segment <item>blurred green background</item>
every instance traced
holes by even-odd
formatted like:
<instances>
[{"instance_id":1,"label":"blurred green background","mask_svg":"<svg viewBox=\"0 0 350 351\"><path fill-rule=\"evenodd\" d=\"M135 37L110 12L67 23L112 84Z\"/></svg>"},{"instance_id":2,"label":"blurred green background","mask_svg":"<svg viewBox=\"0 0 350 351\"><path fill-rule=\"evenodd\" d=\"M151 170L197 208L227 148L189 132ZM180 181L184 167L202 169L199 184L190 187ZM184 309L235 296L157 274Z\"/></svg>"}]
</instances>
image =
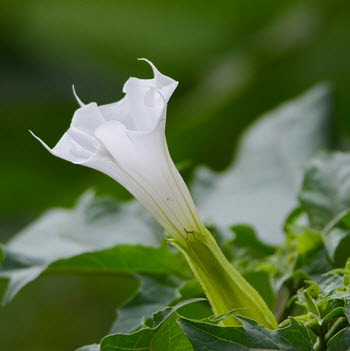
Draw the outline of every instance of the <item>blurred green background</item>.
<instances>
[{"instance_id":1,"label":"blurred green background","mask_svg":"<svg viewBox=\"0 0 350 351\"><path fill-rule=\"evenodd\" d=\"M83 102L95 101L100 104L116 101L122 97L121 88L129 76L150 77L152 72L145 63L139 62L135 58L145 57L153 61L160 71L180 82L168 108L168 143L175 162L185 162L187 177L196 165L204 163L217 170L224 169L233 157L238 138L244 128L265 111L298 94L320 81L328 81L333 85L337 141L344 140L350 133L350 102L349 95L350 73L350 2L346 0L266 0L206 1L90 1L65 0L57 1L30 0L2 3L0 10L1 52L0 78L1 143L1 165L0 241L4 242L14 233L50 206L70 206L86 188L93 187L101 194L110 194L118 198L128 198L126 191L104 175L92 170L74 165L51 156L27 133L30 128L52 147L68 127L77 105L70 89L73 82ZM48 277L41 279L22 291L14 302L0 310L0 349L6 351L28 350L43 351L73 350L79 346L98 341L106 332L114 317L113 310L126 297L114 293L121 283L134 289L136 283L130 278L99 281L81 277Z\"/></svg>"}]
</instances>

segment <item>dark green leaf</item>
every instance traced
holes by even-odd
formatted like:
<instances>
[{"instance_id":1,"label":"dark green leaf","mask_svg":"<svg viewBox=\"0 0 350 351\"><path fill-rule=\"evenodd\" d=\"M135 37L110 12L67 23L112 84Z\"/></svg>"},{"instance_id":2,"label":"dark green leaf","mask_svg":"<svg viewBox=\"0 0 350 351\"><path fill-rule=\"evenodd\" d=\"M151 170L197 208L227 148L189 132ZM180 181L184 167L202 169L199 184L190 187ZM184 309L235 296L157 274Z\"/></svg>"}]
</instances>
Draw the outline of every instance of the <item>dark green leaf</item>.
<instances>
[{"instance_id":1,"label":"dark green leaf","mask_svg":"<svg viewBox=\"0 0 350 351\"><path fill-rule=\"evenodd\" d=\"M237 317L242 321L243 327L223 327L189 320L182 318L178 320L181 327L191 342L195 351L247 351L252 349L267 350L296 351L314 351L306 329L302 324L293 319L290 320L290 325L284 328L276 330L270 330L266 329L249 319L241 317Z\"/></svg>"}]
</instances>

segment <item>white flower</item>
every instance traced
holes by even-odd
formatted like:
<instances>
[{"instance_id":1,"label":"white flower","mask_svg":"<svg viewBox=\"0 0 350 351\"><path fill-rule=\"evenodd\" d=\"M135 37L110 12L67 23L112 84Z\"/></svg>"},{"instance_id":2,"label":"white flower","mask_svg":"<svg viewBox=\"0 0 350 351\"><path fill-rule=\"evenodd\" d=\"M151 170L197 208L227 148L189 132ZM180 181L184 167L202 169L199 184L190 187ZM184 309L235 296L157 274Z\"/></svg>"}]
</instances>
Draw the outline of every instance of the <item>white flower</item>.
<instances>
[{"instance_id":1,"label":"white flower","mask_svg":"<svg viewBox=\"0 0 350 351\"><path fill-rule=\"evenodd\" d=\"M203 232L203 227L190 194L183 180L170 157L165 137L165 131L167 103L179 83L161 74L150 61L144 60L151 65L154 75L154 79L143 79L131 78L125 83L123 91L126 95L118 102L106 105L98 106L95 102L84 105L74 93L81 107L75 112L70 127L53 149L49 148L44 142L33 134L52 154L74 163L90 167L105 173L120 183L145 207L162 226L168 232L178 239L183 238L187 232Z\"/></svg>"}]
</instances>

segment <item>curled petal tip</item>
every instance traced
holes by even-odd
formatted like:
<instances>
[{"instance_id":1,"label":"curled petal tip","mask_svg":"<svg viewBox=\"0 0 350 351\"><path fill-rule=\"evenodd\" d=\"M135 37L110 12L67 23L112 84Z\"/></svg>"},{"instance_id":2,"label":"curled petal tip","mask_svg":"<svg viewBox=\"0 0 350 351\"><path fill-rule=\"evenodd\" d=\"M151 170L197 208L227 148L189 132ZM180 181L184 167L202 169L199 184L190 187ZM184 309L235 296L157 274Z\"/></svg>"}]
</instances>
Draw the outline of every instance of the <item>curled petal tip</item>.
<instances>
[{"instance_id":1,"label":"curled petal tip","mask_svg":"<svg viewBox=\"0 0 350 351\"><path fill-rule=\"evenodd\" d=\"M78 103L81 107L85 106L85 105L80 99L77 94L75 90L75 87L73 83L72 88L74 96Z\"/></svg>"},{"instance_id":2,"label":"curled petal tip","mask_svg":"<svg viewBox=\"0 0 350 351\"><path fill-rule=\"evenodd\" d=\"M30 130L29 131L33 137L37 139L50 153L52 153L52 149L43 141Z\"/></svg>"},{"instance_id":3,"label":"curled petal tip","mask_svg":"<svg viewBox=\"0 0 350 351\"><path fill-rule=\"evenodd\" d=\"M160 73L153 63L149 60L145 58L138 58L139 61L144 61L150 65L153 71L154 75L155 79L156 78L161 75Z\"/></svg>"},{"instance_id":4,"label":"curled petal tip","mask_svg":"<svg viewBox=\"0 0 350 351\"><path fill-rule=\"evenodd\" d=\"M145 58L139 58L136 60L143 61L144 61L148 63L152 68L154 70L158 71L154 65L151 61Z\"/></svg>"}]
</instances>

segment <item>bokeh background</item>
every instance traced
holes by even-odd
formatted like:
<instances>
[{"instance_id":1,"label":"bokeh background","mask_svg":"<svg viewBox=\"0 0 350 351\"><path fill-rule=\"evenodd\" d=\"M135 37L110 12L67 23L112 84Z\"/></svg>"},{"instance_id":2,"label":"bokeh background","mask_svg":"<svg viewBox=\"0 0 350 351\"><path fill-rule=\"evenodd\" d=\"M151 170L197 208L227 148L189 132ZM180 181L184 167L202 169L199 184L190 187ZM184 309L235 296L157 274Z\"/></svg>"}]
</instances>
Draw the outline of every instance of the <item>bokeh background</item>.
<instances>
[{"instance_id":1,"label":"bokeh background","mask_svg":"<svg viewBox=\"0 0 350 351\"><path fill-rule=\"evenodd\" d=\"M100 194L108 194L120 199L128 199L128 193L104 175L50 156L28 133L30 128L52 147L68 127L77 104L70 89L73 82L81 99L85 102L109 103L121 99L123 83L131 76L151 77L150 67L135 58L145 57L153 61L160 71L181 82L168 107L167 138L174 161L180 164L187 179L197 164L206 164L217 170L223 170L234 157L235 146L242 131L264 112L322 81L331 82L334 94L335 142L345 144L350 131L350 41L350 2L346 0L252 0L218 1L210 2L181 0L169 2L154 0L117 1L67 0L55 1L30 0L15 2L3 2L0 7L1 57L0 71L1 163L0 241L5 242L18 230L37 217L47 208L55 206L71 206L83 191L92 187ZM115 279L71 276L41 278L22 291L14 301L0 310L0 349L6 351L69 351L85 344L96 342L106 333L114 316L114 310L128 295L114 294L119 285L128 286L131 292L135 287L135 281L129 277Z\"/></svg>"}]
</instances>

